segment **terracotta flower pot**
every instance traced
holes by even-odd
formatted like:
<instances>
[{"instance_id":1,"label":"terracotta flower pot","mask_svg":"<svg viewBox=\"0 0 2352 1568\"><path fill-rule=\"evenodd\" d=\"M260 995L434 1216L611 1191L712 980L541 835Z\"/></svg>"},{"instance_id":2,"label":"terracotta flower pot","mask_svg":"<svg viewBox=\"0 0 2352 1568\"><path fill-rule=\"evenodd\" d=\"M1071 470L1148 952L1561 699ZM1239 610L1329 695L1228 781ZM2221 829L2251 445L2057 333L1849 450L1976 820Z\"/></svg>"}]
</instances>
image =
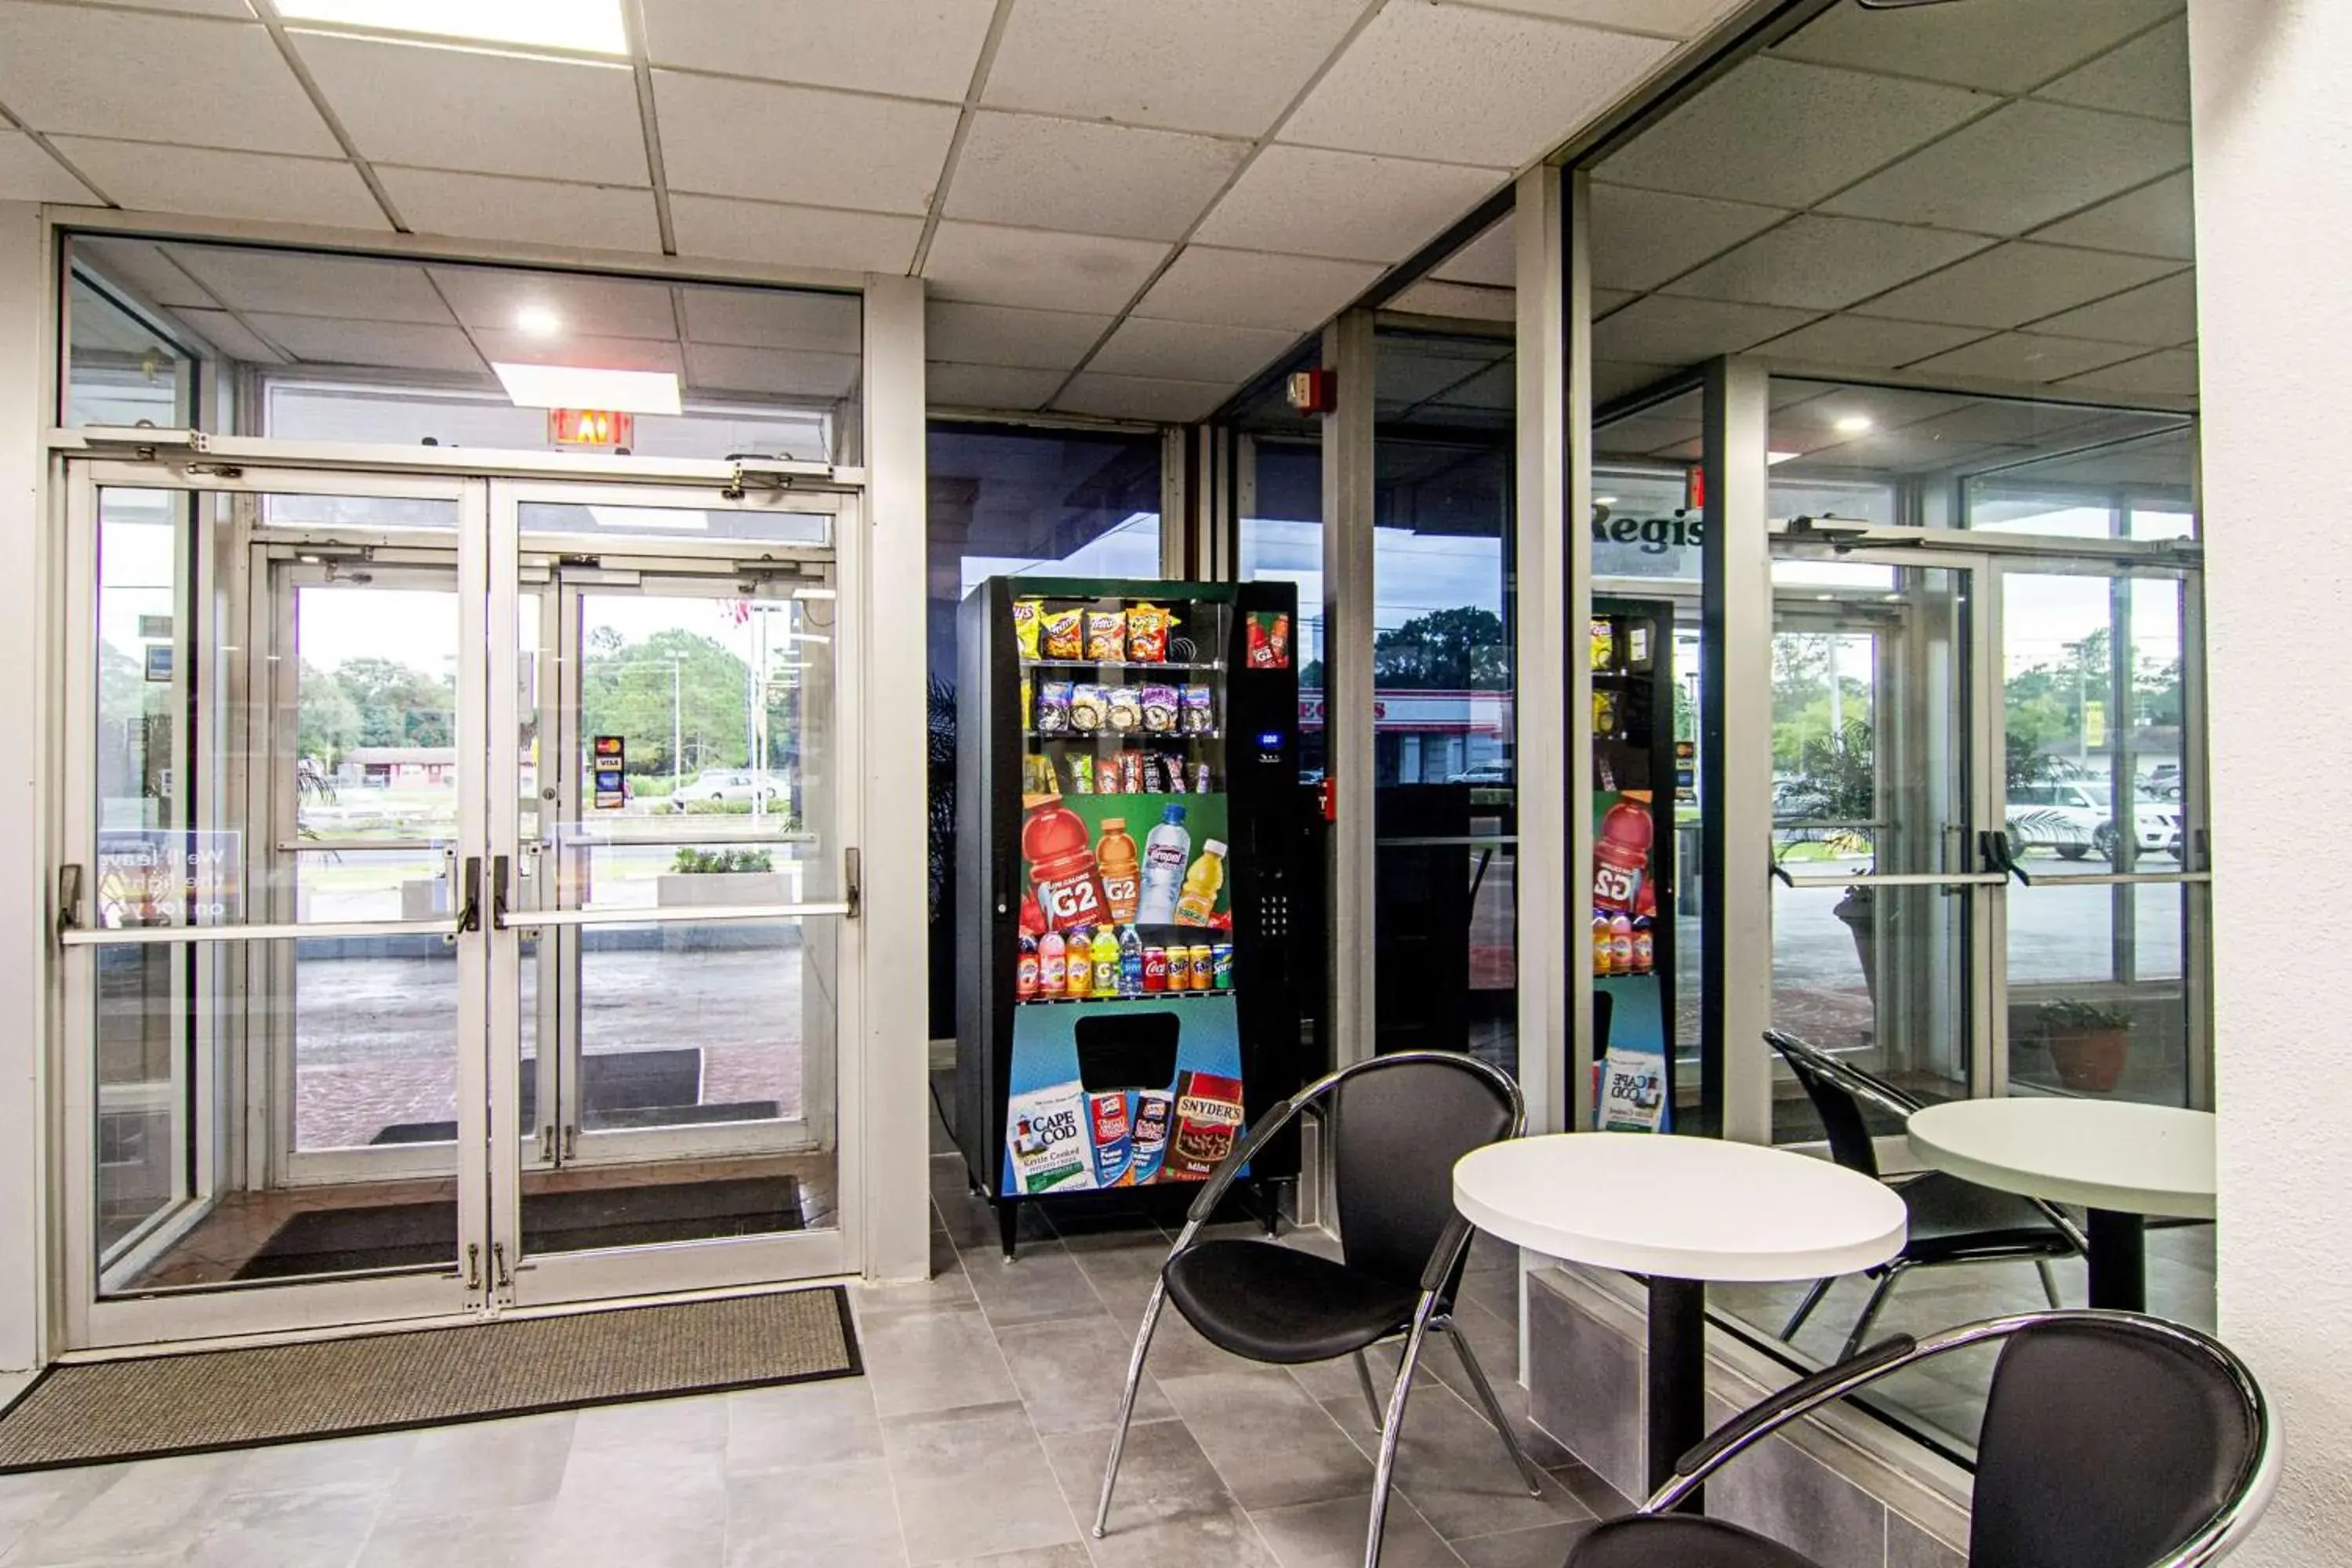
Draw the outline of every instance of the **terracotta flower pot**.
<instances>
[{"instance_id":1,"label":"terracotta flower pot","mask_svg":"<svg viewBox=\"0 0 2352 1568\"><path fill-rule=\"evenodd\" d=\"M2121 1027L2082 1031L2051 1031L2045 1038L2061 1082L2069 1089L2103 1094L2112 1092L2119 1082L2128 1055L2129 1031Z\"/></svg>"}]
</instances>

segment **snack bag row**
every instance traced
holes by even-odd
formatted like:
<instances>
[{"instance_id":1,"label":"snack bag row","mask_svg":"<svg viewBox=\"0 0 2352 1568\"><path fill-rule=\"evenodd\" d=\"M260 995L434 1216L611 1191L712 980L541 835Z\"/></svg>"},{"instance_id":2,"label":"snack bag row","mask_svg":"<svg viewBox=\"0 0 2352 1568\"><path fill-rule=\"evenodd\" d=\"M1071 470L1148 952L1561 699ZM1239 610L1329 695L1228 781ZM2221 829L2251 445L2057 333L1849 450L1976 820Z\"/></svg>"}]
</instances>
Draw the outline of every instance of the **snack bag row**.
<instances>
[{"instance_id":1,"label":"snack bag row","mask_svg":"<svg viewBox=\"0 0 2352 1568\"><path fill-rule=\"evenodd\" d=\"M1203 1180L1233 1152L1244 1126L1243 1084L1238 1078L1196 1071L1180 1072L1172 1088L1090 1092L1076 1079L1010 1097L1008 1147L1015 1188L1023 1195Z\"/></svg>"},{"instance_id":2,"label":"snack bag row","mask_svg":"<svg viewBox=\"0 0 2352 1568\"><path fill-rule=\"evenodd\" d=\"M1036 731L1045 735L1097 733L1160 735L1213 733L1215 727L1213 688L1205 684L1124 686L1100 683L1048 680L1038 683L1032 723Z\"/></svg>"},{"instance_id":3,"label":"snack bag row","mask_svg":"<svg viewBox=\"0 0 2352 1568\"><path fill-rule=\"evenodd\" d=\"M1080 660L1106 663L1157 664L1168 660L1171 632L1179 620L1167 606L1138 602L1115 610L1080 607L1052 609L1042 599L1020 599L1013 604L1014 628L1022 657L1028 659Z\"/></svg>"}]
</instances>

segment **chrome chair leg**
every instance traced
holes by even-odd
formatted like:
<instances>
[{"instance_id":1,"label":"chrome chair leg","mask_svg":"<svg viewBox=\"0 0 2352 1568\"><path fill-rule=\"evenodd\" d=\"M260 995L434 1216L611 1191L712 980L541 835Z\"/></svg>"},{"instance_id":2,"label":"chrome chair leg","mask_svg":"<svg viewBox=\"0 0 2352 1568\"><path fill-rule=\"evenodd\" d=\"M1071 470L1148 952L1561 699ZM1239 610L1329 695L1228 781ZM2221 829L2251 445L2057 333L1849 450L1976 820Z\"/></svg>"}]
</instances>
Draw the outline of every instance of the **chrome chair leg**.
<instances>
[{"instance_id":1,"label":"chrome chair leg","mask_svg":"<svg viewBox=\"0 0 2352 1568\"><path fill-rule=\"evenodd\" d=\"M1165 1279L1156 1280L1145 1310L1131 1355L1107 1464L1092 1534L1098 1539L1104 1536L1124 1445L1149 1347L1165 1299Z\"/></svg>"},{"instance_id":2,"label":"chrome chair leg","mask_svg":"<svg viewBox=\"0 0 2352 1568\"><path fill-rule=\"evenodd\" d=\"M1899 1261L1887 1267L1886 1271L1878 1280L1851 1331L1839 1359L1843 1360L1852 1357L1860 1347L1880 1313L1905 1266Z\"/></svg>"},{"instance_id":3,"label":"chrome chair leg","mask_svg":"<svg viewBox=\"0 0 2352 1568\"><path fill-rule=\"evenodd\" d=\"M2040 1258L2035 1263L2049 1306L2054 1310L2063 1310L2063 1305L2060 1291L2051 1260Z\"/></svg>"},{"instance_id":4,"label":"chrome chair leg","mask_svg":"<svg viewBox=\"0 0 2352 1568\"><path fill-rule=\"evenodd\" d=\"M1435 1307L1434 1293L1424 1293L1401 1352L1399 1370L1388 1399L1372 1489L1363 1568L1379 1568L1385 1519L1407 1397Z\"/></svg>"},{"instance_id":5,"label":"chrome chair leg","mask_svg":"<svg viewBox=\"0 0 2352 1568\"><path fill-rule=\"evenodd\" d=\"M1382 1429L1383 1420L1381 1405L1378 1396L1367 1357L1363 1351L1357 1351L1352 1357L1360 1388L1376 1433Z\"/></svg>"},{"instance_id":6,"label":"chrome chair leg","mask_svg":"<svg viewBox=\"0 0 2352 1568\"><path fill-rule=\"evenodd\" d=\"M1784 1342L1792 1342L1795 1335L1834 1283L1832 1279L1825 1278L1816 1281L1788 1321L1779 1337Z\"/></svg>"},{"instance_id":7,"label":"chrome chair leg","mask_svg":"<svg viewBox=\"0 0 2352 1568\"><path fill-rule=\"evenodd\" d=\"M1495 1426L1526 1482L1530 1497L1542 1495L1542 1475L1524 1450L1467 1339L1450 1317L1436 1323L1453 1344L1488 1420Z\"/></svg>"}]
</instances>

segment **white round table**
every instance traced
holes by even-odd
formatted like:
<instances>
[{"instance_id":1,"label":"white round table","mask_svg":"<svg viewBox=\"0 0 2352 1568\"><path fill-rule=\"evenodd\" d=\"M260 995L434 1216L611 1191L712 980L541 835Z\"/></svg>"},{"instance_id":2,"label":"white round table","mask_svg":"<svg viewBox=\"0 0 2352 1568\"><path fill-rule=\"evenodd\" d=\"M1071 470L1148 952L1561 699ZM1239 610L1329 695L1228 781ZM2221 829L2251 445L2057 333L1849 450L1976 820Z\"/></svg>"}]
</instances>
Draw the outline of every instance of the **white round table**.
<instances>
[{"instance_id":1,"label":"white round table","mask_svg":"<svg viewBox=\"0 0 2352 1568\"><path fill-rule=\"evenodd\" d=\"M1653 1485L1664 1482L1675 1459L1705 1436L1705 1287L1706 1281L1757 1282L1814 1279L1864 1270L1894 1258L1906 1240L1906 1211L1899 1195L1876 1181L1823 1161L1767 1148L1706 1138L1597 1132L1527 1138L1487 1146L1465 1156L1454 1169L1457 1210L1481 1230L1539 1254L1645 1276L1649 1286L1647 1455Z\"/></svg>"},{"instance_id":2,"label":"white round table","mask_svg":"<svg viewBox=\"0 0 2352 1568\"><path fill-rule=\"evenodd\" d=\"M2215 1118L2209 1112L2125 1102L2054 1098L2007 1098L1952 1101L1915 1111L1906 1122L1910 1147L1925 1164L1981 1184L2047 1201L2082 1205L2088 1210L2089 1295L2091 1306L2145 1311L2145 1215L2210 1219L2215 1212Z\"/></svg>"}]
</instances>

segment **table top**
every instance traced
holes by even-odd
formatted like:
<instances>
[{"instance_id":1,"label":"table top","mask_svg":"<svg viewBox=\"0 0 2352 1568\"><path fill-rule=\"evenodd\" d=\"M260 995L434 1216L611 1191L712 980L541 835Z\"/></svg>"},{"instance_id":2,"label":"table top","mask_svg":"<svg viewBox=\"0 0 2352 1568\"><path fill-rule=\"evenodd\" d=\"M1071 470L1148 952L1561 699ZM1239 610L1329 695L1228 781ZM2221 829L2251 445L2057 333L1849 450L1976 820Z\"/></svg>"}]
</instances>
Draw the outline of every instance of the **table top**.
<instances>
[{"instance_id":1,"label":"table top","mask_svg":"<svg viewBox=\"0 0 2352 1568\"><path fill-rule=\"evenodd\" d=\"M1898 1195L1877 1181L1816 1158L1716 1139L1651 1134L1594 1132L1531 1137L1489 1145L1465 1156L1454 1167L1454 1202L1461 1214L1484 1231L1544 1255L1640 1274L1728 1282L1782 1281L1852 1273L1885 1261L1901 1249L1906 1235L1906 1209Z\"/></svg>"},{"instance_id":2,"label":"table top","mask_svg":"<svg viewBox=\"0 0 2352 1568\"><path fill-rule=\"evenodd\" d=\"M1926 1108L1908 1118L1906 1131L1913 1152L1930 1166L1986 1185L2044 1200L2125 1213L2206 1219L2215 1215L2215 1118L2209 1112L2125 1102L2055 1098L2007 1098L1959 1100Z\"/></svg>"}]
</instances>

